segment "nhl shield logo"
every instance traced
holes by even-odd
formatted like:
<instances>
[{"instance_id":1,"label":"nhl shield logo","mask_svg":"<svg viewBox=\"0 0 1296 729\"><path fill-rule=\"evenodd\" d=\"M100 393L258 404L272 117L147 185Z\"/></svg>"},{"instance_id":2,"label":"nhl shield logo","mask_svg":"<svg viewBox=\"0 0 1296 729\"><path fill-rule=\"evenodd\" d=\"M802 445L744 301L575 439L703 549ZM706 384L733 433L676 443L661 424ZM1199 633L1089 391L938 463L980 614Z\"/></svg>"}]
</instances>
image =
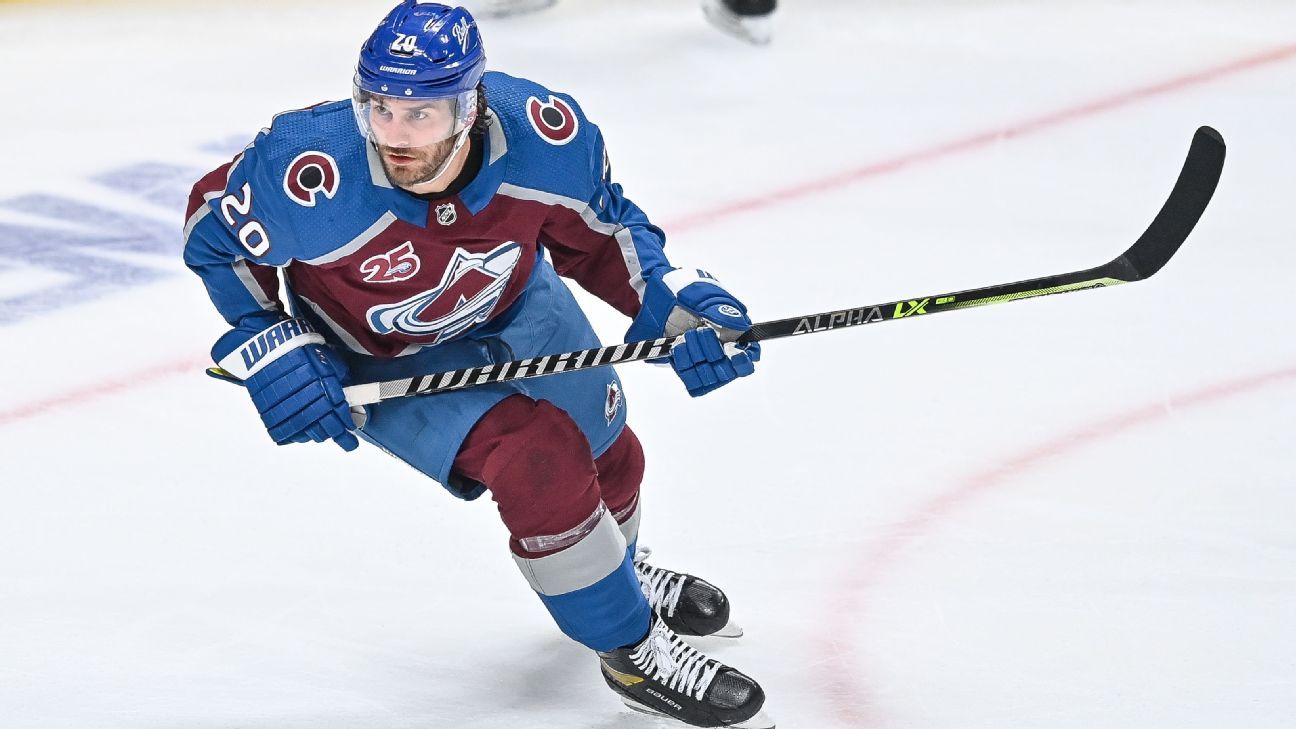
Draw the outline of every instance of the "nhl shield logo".
<instances>
[{"instance_id":1,"label":"nhl shield logo","mask_svg":"<svg viewBox=\"0 0 1296 729\"><path fill-rule=\"evenodd\" d=\"M436 219L439 224L447 227L457 221L457 212L453 203L446 203L435 207L435 213Z\"/></svg>"}]
</instances>

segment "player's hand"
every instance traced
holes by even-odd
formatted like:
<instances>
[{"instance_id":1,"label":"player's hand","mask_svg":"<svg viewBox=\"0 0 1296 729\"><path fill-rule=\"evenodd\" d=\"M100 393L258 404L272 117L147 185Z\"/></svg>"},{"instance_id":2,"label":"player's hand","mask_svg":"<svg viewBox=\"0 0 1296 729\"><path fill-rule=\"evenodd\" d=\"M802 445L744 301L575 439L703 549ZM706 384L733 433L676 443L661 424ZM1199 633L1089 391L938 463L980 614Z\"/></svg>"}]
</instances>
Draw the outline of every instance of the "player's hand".
<instances>
[{"instance_id":1,"label":"player's hand","mask_svg":"<svg viewBox=\"0 0 1296 729\"><path fill-rule=\"evenodd\" d=\"M647 276L643 307L627 333L627 341L685 334L685 341L673 349L669 361L692 397L704 395L738 378L752 374L760 357L760 343L737 345L736 340L752 326L745 306L707 273L700 271L676 269L659 276Z\"/></svg>"},{"instance_id":2,"label":"player's hand","mask_svg":"<svg viewBox=\"0 0 1296 729\"><path fill-rule=\"evenodd\" d=\"M706 394L738 378L753 374L760 357L760 343L753 343L741 348L732 344L721 344L715 329L701 328L685 332L685 341L671 350L670 363L691 396L696 397Z\"/></svg>"},{"instance_id":3,"label":"player's hand","mask_svg":"<svg viewBox=\"0 0 1296 729\"><path fill-rule=\"evenodd\" d=\"M250 336L248 328L238 328L222 337L213 349L213 357L243 383L252 399L270 436L278 444L333 441L348 452L359 447L351 411L342 389L348 373L345 363L303 320L297 319L277 323Z\"/></svg>"}]
</instances>

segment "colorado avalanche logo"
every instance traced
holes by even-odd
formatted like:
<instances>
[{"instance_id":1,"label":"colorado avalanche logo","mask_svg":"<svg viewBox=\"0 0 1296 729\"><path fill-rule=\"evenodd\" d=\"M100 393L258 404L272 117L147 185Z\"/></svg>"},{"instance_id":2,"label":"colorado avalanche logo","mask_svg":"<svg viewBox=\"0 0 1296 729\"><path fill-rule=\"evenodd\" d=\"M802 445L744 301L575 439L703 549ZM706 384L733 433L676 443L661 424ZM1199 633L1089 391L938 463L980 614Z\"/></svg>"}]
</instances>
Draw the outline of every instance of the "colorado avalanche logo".
<instances>
[{"instance_id":1,"label":"colorado avalanche logo","mask_svg":"<svg viewBox=\"0 0 1296 729\"><path fill-rule=\"evenodd\" d=\"M561 146L567 144L575 138L579 129L579 121L573 109L566 102L550 94L548 103L542 102L535 96L528 98L526 105L528 118L533 128L540 137L550 144Z\"/></svg>"},{"instance_id":2,"label":"colorado avalanche logo","mask_svg":"<svg viewBox=\"0 0 1296 729\"><path fill-rule=\"evenodd\" d=\"M414 276L419 270L422 262L414 252L412 242L408 241L395 249L366 259L360 266L360 271L365 274L364 282L374 283L392 283L406 280Z\"/></svg>"},{"instance_id":3,"label":"colorado avalanche logo","mask_svg":"<svg viewBox=\"0 0 1296 729\"><path fill-rule=\"evenodd\" d=\"M517 242L507 242L486 253L476 254L457 248L439 284L434 288L397 303L371 307L367 313L367 320L372 330L381 335L396 332L413 336L435 336L434 345L454 337L490 316L508 284L522 251Z\"/></svg>"},{"instance_id":4,"label":"colorado avalanche logo","mask_svg":"<svg viewBox=\"0 0 1296 729\"><path fill-rule=\"evenodd\" d=\"M288 167L283 182L284 191L290 199L302 206L315 207L319 193L329 199L333 198L339 187L340 175L336 161L328 154L316 151L307 151L297 156Z\"/></svg>"},{"instance_id":5,"label":"colorado avalanche logo","mask_svg":"<svg viewBox=\"0 0 1296 729\"><path fill-rule=\"evenodd\" d=\"M615 418L623 402L623 397L619 386L617 382L613 381L608 383L607 388L607 395L605 401L605 409L604 414L607 422L610 426Z\"/></svg>"}]
</instances>

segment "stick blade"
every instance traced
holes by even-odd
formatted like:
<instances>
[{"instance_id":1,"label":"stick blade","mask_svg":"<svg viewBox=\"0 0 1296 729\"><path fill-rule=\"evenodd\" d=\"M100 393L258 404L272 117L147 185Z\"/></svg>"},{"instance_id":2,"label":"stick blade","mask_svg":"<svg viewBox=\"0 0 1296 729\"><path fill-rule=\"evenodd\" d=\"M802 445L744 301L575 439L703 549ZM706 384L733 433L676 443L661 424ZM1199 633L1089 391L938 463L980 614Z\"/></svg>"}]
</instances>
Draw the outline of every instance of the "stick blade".
<instances>
[{"instance_id":1,"label":"stick blade","mask_svg":"<svg viewBox=\"0 0 1296 729\"><path fill-rule=\"evenodd\" d=\"M1145 279L1157 273L1181 247L1202 216L1213 196L1222 172L1226 150L1225 142L1219 132L1208 126L1202 126L1196 131L1181 172L1169 196L1154 220L1131 248L1113 263L1120 272L1119 278L1130 281Z\"/></svg>"}]
</instances>

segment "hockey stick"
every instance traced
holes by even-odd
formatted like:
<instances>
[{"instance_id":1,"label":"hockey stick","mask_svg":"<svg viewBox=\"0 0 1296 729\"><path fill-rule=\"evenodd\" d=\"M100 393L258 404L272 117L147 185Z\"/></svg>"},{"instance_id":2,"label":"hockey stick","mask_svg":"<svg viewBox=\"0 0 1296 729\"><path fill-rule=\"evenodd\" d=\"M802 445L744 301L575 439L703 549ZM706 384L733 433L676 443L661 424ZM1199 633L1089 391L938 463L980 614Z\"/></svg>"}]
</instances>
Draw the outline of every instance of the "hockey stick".
<instances>
[{"instance_id":1,"label":"hockey stick","mask_svg":"<svg viewBox=\"0 0 1296 729\"><path fill-rule=\"evenodd\" d=\"M749 343L930 314L1132 282L1153 276L1175 254L1205 211L1220 178L1225 155L1225 143L1217 131L1204 125L1196 131L1183 168L1166 202L1148 228L1130 248L1109 263L1090 269L946 294L910 299L759 323L737 339L737 343ZM683 335L544 356L403 379L348 386L344 390L352 406L370 404L391 398L444 392L475 386L655 358L666 355L674 345L683 340Z\"/></svg>"}]
</instances>

